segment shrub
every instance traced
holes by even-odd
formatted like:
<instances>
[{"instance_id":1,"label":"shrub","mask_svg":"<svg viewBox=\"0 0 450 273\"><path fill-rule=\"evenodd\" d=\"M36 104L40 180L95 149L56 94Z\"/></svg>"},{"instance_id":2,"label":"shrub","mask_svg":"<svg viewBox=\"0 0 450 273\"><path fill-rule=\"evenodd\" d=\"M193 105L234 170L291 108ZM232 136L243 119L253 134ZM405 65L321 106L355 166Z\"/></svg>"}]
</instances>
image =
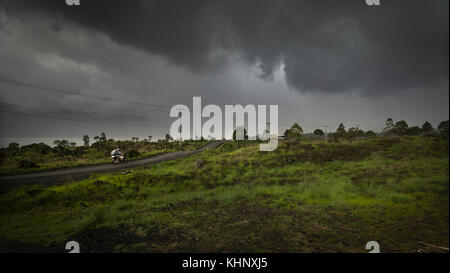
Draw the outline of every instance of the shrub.
<instances>
[{"instance_id":1,"label":"shrub","mask_svg":"<svg viewBox=\"0 0 450 273\"><path fill-rule=\"evenodd\" d=\"M371 130L367 130L369 131L365 132L365 137L370 138L376 137L376 133Z\"/></svg>"},{"instance_id":2,"label":"shrub","mask_svg":"<svg viewBox=\"0 0 450 273\"><path fill-rule=\"evenodd\" d=\"M25 160L20 160L18 163L19 168L22 168L29 169L38 167L38 165L31 161Z\"/></svg>"},{"instance_id":3,"label":"shrub","mask_svg":"<svg viewBox=\"0 0 450 273\"><path fill-rule=\"evenodd\" d=\"M131 158L139 156L140 154L137 150L133 149L128 152L128 157Z\"/></svg>"},{"instance_id":4,"label":"shrub","mask_svg":"<svg viewBox=\"0 0 450 273\"><path fill-rule=\"evenodd\" d=\"M448 136L449 132L449 120L445 121L442 121L438 126L438 128L441 134L446 135Z\"/></svg>"}]
</instances>

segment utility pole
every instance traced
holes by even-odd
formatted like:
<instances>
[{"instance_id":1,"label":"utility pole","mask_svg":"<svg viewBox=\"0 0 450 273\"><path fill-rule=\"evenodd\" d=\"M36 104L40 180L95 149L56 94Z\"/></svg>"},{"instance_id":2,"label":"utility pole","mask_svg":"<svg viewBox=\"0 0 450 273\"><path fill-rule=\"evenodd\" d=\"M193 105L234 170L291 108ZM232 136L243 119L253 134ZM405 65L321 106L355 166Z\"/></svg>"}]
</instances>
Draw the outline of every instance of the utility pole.
<instances>
[{"instance_id":1,"label":"utility pole","mask_svg":"<svg viewBox=\"0 0 450 273\"><path fill-rule=\"evenodd\" d=\"M328 142L328 138L327 131L328 125L324 125L325 129L325 141Z\"/></svg>"},{"instance_id":2,"label":"utility pole","mask_svg":"<svg viewBox=\"0 0 450 273\"><path fill-rule=\"evenodd\" d=\"M182 128L182 124L180 124L179 131L179 142L180 150L182 150L182 143L181 138ZM176 109L179 110L178 117L181 118L182 114L181 110L183 109L181 108Z\"/></svg>"},{"instance_id":3,"label":"utility pole","mask_svg":"<svg viewBox=\"0 0 450 273\"><path fill-rule=\"evenodd\" d=\"M182 125L180 125L179 130L179 141L180 149L182 149L181 136L182 129ZM182 114L183 113L179 112L179 116L181 119Z\"/></svg>"}]
</instances>

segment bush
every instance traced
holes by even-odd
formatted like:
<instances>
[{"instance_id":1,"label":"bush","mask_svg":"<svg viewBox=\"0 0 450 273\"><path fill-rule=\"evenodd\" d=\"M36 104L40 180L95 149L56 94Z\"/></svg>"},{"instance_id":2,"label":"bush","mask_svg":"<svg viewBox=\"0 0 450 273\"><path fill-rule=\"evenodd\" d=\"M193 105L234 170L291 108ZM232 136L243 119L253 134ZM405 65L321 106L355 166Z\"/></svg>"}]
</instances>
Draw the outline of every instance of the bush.
<instances>
[{"instance_id":1,"label":"bush","mask_svg":"<svg viewBox=\"0 0 450 273\"><path fill-rule=\"evenodd\" d=\"M367 130L369 131L365 132L365 137L367 138L371 138L376 137L376 133L371 130Z\"/></svg>"},{"instance_id":2,"label":"bush","mask_svg":"<svg viewBox=\"0 0 450 273\"><path fill-rule=\"evenodd\" d=\"M16 150L19 149L20 145L17 143L11 143L8 145L8 149L12 150Z\"/></svg>"},{"instance_id":3,"label":"bush","mask_svg":"<svg viewBox=\"0 0 450 273\"><path fill-rule=\"evenodd\" d=\"M19 168L22 168L29 169L38 167L38 165L31 161L25 160L20 160L18 163Z\"/></svg>"},{"instance_id":4,"label":"bush","mask_svg":"<svg viewBox=\"0 0 450 273\"><path fill-rule=\"evenodd\" d=\"M139 156L140 154L137 150L133 149L128 152L128 157L131 158Z\"/></svg>"}]
</instances>

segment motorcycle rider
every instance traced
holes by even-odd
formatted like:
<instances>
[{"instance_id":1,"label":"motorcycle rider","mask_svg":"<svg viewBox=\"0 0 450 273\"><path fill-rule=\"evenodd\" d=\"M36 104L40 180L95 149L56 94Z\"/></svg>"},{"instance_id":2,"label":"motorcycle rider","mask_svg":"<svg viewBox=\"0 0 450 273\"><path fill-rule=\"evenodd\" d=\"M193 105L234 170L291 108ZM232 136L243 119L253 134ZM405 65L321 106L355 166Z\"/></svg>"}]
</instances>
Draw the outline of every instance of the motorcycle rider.
<instances>
[{"instance_id":1,"label":"motorcycle rider","mask_svg":"<svg viewBox=\"0 0 450 273\"><path fill-rule=\"evenodd\" d=\"M111 156L113 160L117 157L115 156L120 156L121 154L120 150L121 149L117 148L115 149L111 152Z\"/></svg>"},{"instance_id":2,"label":"motorcycle rider","mask_svg":"<svg viewBox=\"0 0 450 273\"><path fill-rule=\"evenodd\" d=\"M111 153L111 157L112 155L113 157L117 155L121 155L120 149L118 148L114 149Z\"/></svg>"}]
</instances>

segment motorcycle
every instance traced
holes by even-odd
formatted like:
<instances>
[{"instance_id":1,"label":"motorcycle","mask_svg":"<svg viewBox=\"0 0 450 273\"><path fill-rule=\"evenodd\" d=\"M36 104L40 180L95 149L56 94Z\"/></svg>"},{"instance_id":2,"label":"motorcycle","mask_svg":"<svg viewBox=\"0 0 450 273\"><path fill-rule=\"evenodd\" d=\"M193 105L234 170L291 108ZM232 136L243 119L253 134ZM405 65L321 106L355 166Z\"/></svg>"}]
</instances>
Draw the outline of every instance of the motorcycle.
<instances>
[{"instance_id":1,"label":"motorcycle","mask_svg":"<svg viewBox=\"0 0 450 273\"><path fill-rule=\"evenodd\" d=\"M114 165L118 163L127 163L127 161L126 154L122 154L124 155L116 155L112 156L112 162Z\"/></svg>"}]
</instances>

